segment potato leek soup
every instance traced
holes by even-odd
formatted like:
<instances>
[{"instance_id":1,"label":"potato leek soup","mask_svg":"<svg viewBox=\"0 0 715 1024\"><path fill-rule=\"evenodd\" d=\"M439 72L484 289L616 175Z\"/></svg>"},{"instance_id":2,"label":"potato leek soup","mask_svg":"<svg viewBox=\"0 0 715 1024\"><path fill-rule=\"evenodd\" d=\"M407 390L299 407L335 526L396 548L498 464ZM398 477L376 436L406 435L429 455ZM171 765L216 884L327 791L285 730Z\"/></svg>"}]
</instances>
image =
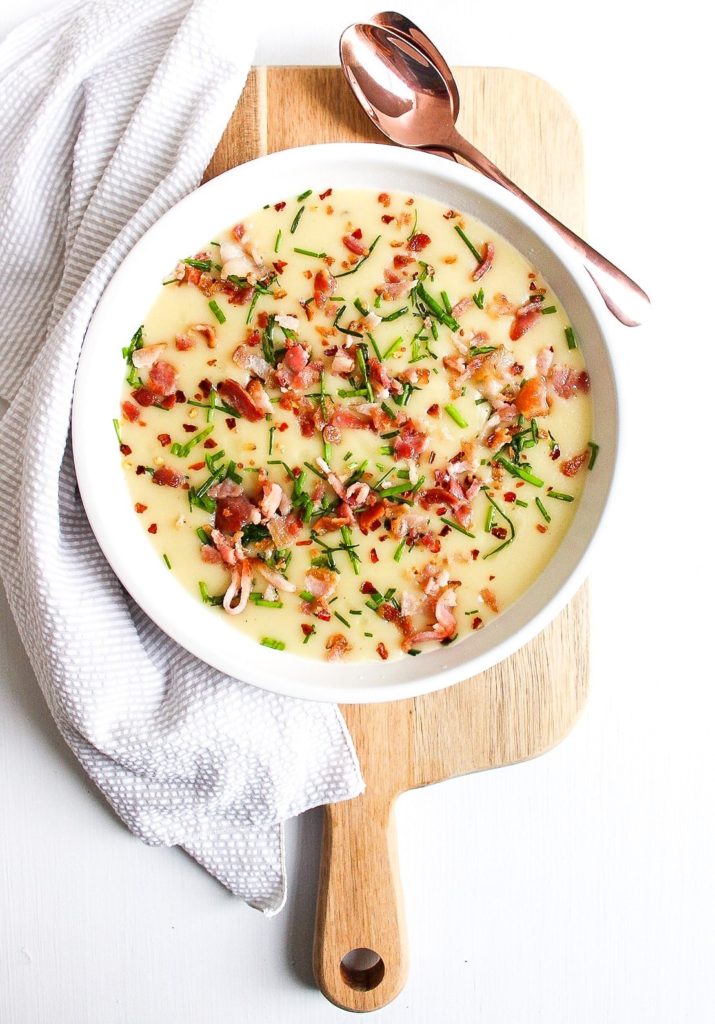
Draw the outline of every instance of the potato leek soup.
<instances>
[{"instance_id":1,"label":"potato leek soup","mask_svg":"<svg viewBox=\"0 0 715 1024\"><path fill-rule=\"evenodd\" d=\"M166 276L160 296L124 350L126 381L115 426L136 513L170 572L247 635L265 646L319 658L361 660L415 655L483 629L534 582L565 535L598 448L592 439L589 382L580 347L557 296L522 255L485 225L428 197L355 189L328 190L286 197L229 226Z\"/></svg>"}]
</instances>

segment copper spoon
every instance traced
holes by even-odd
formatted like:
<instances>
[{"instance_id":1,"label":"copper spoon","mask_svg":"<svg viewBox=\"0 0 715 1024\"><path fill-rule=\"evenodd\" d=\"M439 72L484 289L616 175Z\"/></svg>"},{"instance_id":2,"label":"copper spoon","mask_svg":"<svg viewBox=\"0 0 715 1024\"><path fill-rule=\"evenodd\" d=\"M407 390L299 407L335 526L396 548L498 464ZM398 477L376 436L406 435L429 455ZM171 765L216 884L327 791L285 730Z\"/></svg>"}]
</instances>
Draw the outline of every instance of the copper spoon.
<instances>
[{"instance_id":1,"label":"copper spoon","mask_svg":"<svg viewBox=\"0 0 715 1024\"><path fill-rule=\"evenodd\" d=\"M456 123L460 110L460 96L455 80L450 68L442 54L418 26L407 17L397 12L387 11L376 14L368 20L372 23L403 36L426 55L443 78L449 92L453 118Z\"/></svg>"},{"instance_id":2,"label":"copper spoon","mask_svg":"<svg viewBox=\"0 0 715 1024\"><path fill-rule=\"evenodd\" d=\"M375 125L392 141L409 148L432 148L454 152L487 177L504 187L541 216L579 254L608 308L626 326L638 326L647 315L650 305L649 297L634 281L576 234L545 210L514 183L489 159L459 134L455 126L449 89L444 78L424 51L405 36L379 25L366 23L350 26L341 36L340 51L344 72L357 98Z\"/></svg>"}]
</instances>

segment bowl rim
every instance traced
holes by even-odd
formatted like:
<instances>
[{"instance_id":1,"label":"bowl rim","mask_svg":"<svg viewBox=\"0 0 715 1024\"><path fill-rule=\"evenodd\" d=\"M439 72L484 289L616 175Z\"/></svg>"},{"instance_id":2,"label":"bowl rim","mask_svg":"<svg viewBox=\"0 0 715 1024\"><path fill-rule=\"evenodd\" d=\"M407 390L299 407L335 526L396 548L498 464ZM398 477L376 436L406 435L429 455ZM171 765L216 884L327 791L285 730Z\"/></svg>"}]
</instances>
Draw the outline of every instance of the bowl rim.
<instances>
[{"instance_id":1,"label":"bowl rim","mask_svg":"<svg viewBox=\"0 0 715 1024\"><path fill-rule=\"evenodd\" d=\"M602 526L619 465L620 401L614 351L608 340L613 325L600 296L577 256L542 219L501 187L465 167L432 155L375 143L328 143L281 151L241 164L206 182L174 205L143 234L119 265L99 301L86 332L75 381L72 415L72 445L78 486L88 519L105 557L126 590L150 618L179 645L218 670L262 688L292 697L344 703L374 703L418 696L444 688L487 670L534 638L564 608L585 579ZM127 289L159 251L170 250L172 238L186 237L185 227L236 191L263 191L264 202L277 187L269 183L277 177L294 182L301 172L316 178L329 166L331 174L367 166L370 174L418 176L467 193L525 231L532 242L573 287L584 316L596 328L596 340L592 341L608 375L612 401L610 450L599 452L599 507L576 556L557 582L551 581L555 565L573 532L580 508L556 552L532 586L480 634L500 637L474 655L469 653L470 636L444 649L451 657L437 654L425 672L423 667L435 652L396 661L344 663L328 680L327 661L269 650L227 622L217 631L211 624L221 621L177 580L163 594L156 570L161 561L145 533L131 517L116 535L117 510L106 501L106 487L115 486L117 475L104 466L98 475L97 449L115 461L126 497L130 495L116 450L116 438L107 439L95 426L100 404L94 376L118 349L103 342L114 321L126 315ZM534 609L514 628L496 630L497 623L520 617L513 612L548 575L552 593ZM127 535L137 543L139 536L153 554L157 566L142 562L142 570L126 555ZM249 213L261 204L236 202L222 226ZM188 615L193 631L180 625L172 606ZM385 679L389 666L402 666L397 683ZM161 589L155 595L143 577L147 574ZM168 262L161 256L163 269L174 265L177 247ZM216 638L232 638L225 651ZM354 187L379 187L355 180ZM236 672L237 648L241 664L240 678ZM208 231L222 227L206 220ZM153 293L155 297L159 277L153 277ZM117 373L117 396L123 378ZM346 180L336 187L351 187ZM425 189L422 194L438 198Z\"/></svg>"}]
</instances>

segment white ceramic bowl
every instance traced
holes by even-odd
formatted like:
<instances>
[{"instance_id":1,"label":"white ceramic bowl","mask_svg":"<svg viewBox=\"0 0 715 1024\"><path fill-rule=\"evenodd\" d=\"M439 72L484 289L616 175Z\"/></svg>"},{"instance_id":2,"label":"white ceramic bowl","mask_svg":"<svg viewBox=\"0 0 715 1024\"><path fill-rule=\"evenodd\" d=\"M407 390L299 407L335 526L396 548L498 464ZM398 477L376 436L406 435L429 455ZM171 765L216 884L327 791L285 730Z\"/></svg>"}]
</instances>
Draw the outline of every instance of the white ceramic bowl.
<instances>
[{"instance_id":1,"label":"white ceramic bowl","mask_svg":"<svg viewBox=\"0 0 715 1024\"><path fill-rule=\"evenodd\" d=\"M73 443L77 479L88 518L109 563L133 598L165 632L198 657L222 671L256 685L296 697L345 702L377 702L419 695L461 680L492 666L531 639L564 607L585 577L587 563L613 482L618 434L618 404L615 376L606 336L611 323L602 301L578 259L543 222L504 190L469 169L437 157L375 144L340 144L305 147L273 154L238 167L210 181L175 206L144 235L119 268L97 308L84 342L74 392ZM569 532L545 571L520 599L486 627L455 644L400 661L337 664L295 656L260 646L171 578L134 512L111 421L119 404L124 368L120 352L155 300L162 279L181 253L197 251L214 233L269 202L308 186L318 191L348 185L428 195L488 223L533 262L562 300L582 345L591 378L594 409L594 436L601 446L596 466L588 475L583 496Z\"/></svg>"}]
</instances>

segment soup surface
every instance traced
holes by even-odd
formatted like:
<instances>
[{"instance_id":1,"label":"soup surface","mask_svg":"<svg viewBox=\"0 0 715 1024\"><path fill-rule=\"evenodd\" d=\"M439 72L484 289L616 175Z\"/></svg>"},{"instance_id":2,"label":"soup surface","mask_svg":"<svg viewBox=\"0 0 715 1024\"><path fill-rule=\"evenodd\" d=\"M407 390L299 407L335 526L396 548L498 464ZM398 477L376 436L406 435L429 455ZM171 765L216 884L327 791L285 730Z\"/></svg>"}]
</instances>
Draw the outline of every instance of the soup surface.
<instances>
[{"instance_id":1,"label":"soup surface","mask_svg":"<svg viewBox=\"0 0 715 1024\"><path fill-rule=\"evenodd\" d=\"M120 414L115 423L135 510L170 572L245 634L268 646L322 659L383 659L415 654L483 628L532 584L564 537L598 449L592 439L589 382L580 347L557 296L519 252L481 222L423 196L330 188L270 204L213 237L203 251L181 260L123 354L127 369Z\"/></svg>"}]
</instances>

